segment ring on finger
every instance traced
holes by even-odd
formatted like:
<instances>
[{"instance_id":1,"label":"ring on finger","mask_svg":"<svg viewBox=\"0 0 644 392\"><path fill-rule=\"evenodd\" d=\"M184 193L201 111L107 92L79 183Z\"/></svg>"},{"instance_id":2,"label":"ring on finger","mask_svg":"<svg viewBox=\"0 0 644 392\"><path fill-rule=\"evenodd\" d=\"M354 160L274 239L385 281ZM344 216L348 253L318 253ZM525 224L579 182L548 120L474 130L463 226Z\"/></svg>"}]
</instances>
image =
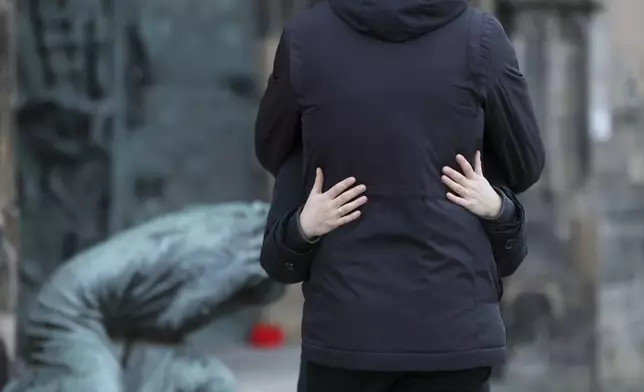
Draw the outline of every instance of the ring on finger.
<instances>
[{"instance_id":1,"label":"ring on finger","mask_svg":"<svg viewBox=\"0 0 644 392\"><path fill-rule=\"evenodd\" d=\"M343 208L341 205L338 209L339 216L344 216L343 209Z\"/></svg>"}]
</instances>

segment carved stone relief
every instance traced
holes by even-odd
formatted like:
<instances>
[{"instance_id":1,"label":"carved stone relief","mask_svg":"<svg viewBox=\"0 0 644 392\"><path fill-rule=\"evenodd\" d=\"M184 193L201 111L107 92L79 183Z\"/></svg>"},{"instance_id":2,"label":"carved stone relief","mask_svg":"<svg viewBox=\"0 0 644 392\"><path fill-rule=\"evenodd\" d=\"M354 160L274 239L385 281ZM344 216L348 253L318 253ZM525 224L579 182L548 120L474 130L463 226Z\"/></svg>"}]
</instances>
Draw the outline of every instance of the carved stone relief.
<instances>
[{"instance_id":1,"label":"carved stone relief","mask_svg":"<svg viewBox=\"0 0 644 392\"><path fill-rule=\"evenodd\" d=\"M161 214L174 211L188 204L262 198L265 191L264 176L254 159L252 144L252 122L258 97L254 78L258 65L255 61L253 12L248 3L228 0L204 1L47 0L17 0L18 70L17 121L19 137L17 141L22 250L20 268L20 308L21 318L36 292L55 268L80 251L126 228Z\"/></svg>"}]
</instances>

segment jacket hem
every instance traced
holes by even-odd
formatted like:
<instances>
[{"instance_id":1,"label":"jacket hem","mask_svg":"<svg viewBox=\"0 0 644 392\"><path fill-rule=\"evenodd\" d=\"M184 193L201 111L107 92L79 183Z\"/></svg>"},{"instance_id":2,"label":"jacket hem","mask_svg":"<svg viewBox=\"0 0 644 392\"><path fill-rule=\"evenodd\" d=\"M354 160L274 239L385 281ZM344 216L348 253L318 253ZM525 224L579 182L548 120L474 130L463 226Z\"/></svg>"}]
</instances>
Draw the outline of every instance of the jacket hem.
<instances>
[{"instance_id":1,"label":"jacket hem","mask_svg":"<svg viewBox=\"0 0 644 392\"><path fill-rule=\"evenodd\" d=\"M302 359L326 366L354 370L377 371L417 372L440 371L453 371L502 365L506 359L506 347L499 347L457 352L435 353L396 353L349 351L324 348L302 342Z\"/></svg>"}]
</instances>

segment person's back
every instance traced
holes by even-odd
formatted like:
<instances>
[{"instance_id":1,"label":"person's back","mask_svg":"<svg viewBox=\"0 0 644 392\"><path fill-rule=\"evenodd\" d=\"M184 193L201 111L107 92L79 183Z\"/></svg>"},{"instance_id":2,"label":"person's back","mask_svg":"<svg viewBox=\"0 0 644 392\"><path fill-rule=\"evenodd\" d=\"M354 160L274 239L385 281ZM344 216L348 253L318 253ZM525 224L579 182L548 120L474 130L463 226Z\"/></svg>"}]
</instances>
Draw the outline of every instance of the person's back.
<instances>
[{"instance_id":1,"label":"person's back","mask_svg":"<svg viewBox=\"0 0 644 392\"><path fill-rule=\"evenodd\" d=\"M303 358L313 362L342 368L387 371L428 371L465 369L500 364L505 357L505 332L498 305L499 287L491 248L479 218L445 199L446 187L441 183L442 167L453 166L456 153L472 158L476 150L483 150L484 160L497 172L496 176L516 191L523 191L538 179L543 163L543 150L527 95L518 102L499 103L525 94L525 84L516 66L516 59L503 30L494 18L469 8L468 0L383 0L377 1L329 0L305 12L286 28L281 45L288 54L290 85L299 107L304 155L304 174L312 186L316 166L324 170L326 184L334 184L351 174L367 187L368 204L363 205L361 219L324 236L312 266L309 281L304 283ZM517 86L496 79L517 77ZM498 48L499 33L503 42Z\"/></svg>"}]
</instances>

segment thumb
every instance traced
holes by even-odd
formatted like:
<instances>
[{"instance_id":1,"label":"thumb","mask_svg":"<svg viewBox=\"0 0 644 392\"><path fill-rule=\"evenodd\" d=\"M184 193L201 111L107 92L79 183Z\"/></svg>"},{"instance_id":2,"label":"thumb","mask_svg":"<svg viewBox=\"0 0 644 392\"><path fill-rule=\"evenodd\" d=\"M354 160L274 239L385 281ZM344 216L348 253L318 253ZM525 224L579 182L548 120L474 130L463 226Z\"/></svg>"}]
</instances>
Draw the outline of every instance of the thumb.
<instances>
[{"instance_id":1,"label":"thumb","mask_svg":"<svg viewBox=\"0 0 644 392\"><path fill-rule=\"evenodd\" d=\"M481 155L480 151L476 151L475 158L475 171L477 174L482 176L483 174L482 166Z\"/></svg>"},{"instance_id":2,"label":"thumb","mask_svg":"<svg viewBox=\"0 0 644 392\"><path fill-rule=\"evenodd\" d=\"M311 193L321 194L323 190L323 188L324 176L322 171L320 168L316 168L316 175L314 184Z\"/></svg>"}]
</instances>

